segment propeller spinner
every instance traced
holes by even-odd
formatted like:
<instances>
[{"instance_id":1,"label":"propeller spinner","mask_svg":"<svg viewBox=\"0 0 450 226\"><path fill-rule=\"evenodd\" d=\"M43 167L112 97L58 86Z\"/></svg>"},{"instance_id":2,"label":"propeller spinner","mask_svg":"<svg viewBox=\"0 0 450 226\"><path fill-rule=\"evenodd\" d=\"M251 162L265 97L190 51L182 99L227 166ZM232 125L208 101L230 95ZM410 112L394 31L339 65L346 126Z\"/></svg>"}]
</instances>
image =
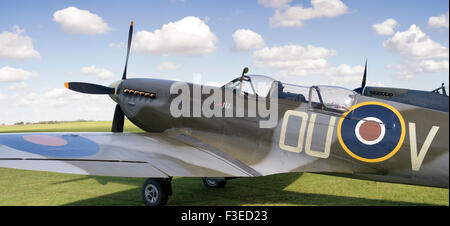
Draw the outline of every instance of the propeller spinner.
<instances>
[{"instance_id":1,"label":"propeller spinner","mask_svg":"<svg viewBox=\"0 0 450 226\"><path fill-rule=\"evenodd\" d=\"M74 91L83 93L88 94L107 94L111 95L115 94L115 91L120 82L112 83L114 84L109 87L96 84L79 82L69 82L64 84L66 88ZM112 126L111 132L123 132L124 122L124 118L125 116L119 104L117 104L115 109ZM128 60L131 46L133 29L133 21L131 21L128 38L127 54L126 59L122 80L126 80Z\"/></svg>"}]
</instances>

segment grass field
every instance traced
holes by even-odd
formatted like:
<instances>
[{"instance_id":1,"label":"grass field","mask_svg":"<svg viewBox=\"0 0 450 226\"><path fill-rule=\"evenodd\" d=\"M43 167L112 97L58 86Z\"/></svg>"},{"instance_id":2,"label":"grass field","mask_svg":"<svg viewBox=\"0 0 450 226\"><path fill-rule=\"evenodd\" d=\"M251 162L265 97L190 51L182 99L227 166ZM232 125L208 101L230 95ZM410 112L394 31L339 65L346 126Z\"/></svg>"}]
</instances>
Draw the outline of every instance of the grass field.
<instances>
[{"instance_id":1,"label":"grass field","mask_svg":"<svg viewBox=\"0 0 450 226\"><path fill-rule=\"evenodd\" d=\"M308 173L289 173L264 177L235 179L229 181L225 189L206 189L199 178L173 178L173 195L169 200L168 205L270 205L353 205L376 206L435 205L449 206L449 189L376 182ZM0 206L30 205L49 206L60 205L93 205L97 206L108 205L143 205L141 194L141 187L146 178L129 178L89 176L51 173L0 168ZM69 123L38 125L0 126L0 132L39 132L70 131L110 131L111 122L76 122ZM125 131L139 132L142 131L126 120Z\"/></svg>"}]
</instances>

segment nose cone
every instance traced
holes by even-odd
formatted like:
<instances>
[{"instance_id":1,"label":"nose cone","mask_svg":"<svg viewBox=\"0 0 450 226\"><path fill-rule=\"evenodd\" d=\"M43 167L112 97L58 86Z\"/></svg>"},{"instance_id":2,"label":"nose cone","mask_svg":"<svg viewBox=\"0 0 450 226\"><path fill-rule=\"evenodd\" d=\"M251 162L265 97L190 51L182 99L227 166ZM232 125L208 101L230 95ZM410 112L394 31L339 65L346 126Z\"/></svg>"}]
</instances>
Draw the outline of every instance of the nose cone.
<instances>
[{"instance_id":1,"label":"nose cone","mask_svg":"<svg viewBox=\"0 0 450 226\"><path fill-rule=\"evenodd\" d=\"M114 82L108 87L114 88L115 91L114 94L109 94L110 98L117 103L118 103L117 98L118 88L120 84L121 84L123 80L119 80Z\"/></svg>"}]
</instances>

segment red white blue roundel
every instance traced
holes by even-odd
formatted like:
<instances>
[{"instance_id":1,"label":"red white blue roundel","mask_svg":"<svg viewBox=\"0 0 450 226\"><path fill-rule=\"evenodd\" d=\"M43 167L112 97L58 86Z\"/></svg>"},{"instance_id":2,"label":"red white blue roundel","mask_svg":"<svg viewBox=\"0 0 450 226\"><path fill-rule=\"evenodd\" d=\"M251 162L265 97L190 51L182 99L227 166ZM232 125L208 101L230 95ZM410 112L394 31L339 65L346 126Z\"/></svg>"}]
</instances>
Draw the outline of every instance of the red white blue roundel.
<instances>
[{"instance_id":1,"label":"red white blue roundel","mask_svg":"<svg viewBox=\"0 0 450 226\"><path fill-rule=\"evenodd\" d=\"M355 128L355 134L358 140L359 141L364 144L369 145L373 145L377 144L381 141L382 141L386 133L386 130L385 125L379 118L375 117L367 117L358 121Z\"/></svg>"},{"instance_id":2,"label":"red white blue roundel","mask_svg":"<svg viewBox=\"0 0 450 226\"><path fill-rule=\"evenodd\" d=\"M399 112L391 106L383 103L375 102L365 102L354 106L342 116L339 122L337 132L341 145L346 152L353 157L359 160L367 162L381 162L393 156L398 151L402 144L405 136L405 126L403 118Z\"/></svg>"},{"instance_id":3,"label":"red white blue roundel","mask_svg":"<svg viewBox=\"0 0 450 226\"><path fill-rule=\"evenodd\" d=\"M17 150L40 155L47 157L72 158L84 157L92 155L99 151L99 146L94 142L81 136L68 134L63 135L47 134L8 134L6 135L0 135L0 144L13 148Z\"/></svg>"}]
</instances>

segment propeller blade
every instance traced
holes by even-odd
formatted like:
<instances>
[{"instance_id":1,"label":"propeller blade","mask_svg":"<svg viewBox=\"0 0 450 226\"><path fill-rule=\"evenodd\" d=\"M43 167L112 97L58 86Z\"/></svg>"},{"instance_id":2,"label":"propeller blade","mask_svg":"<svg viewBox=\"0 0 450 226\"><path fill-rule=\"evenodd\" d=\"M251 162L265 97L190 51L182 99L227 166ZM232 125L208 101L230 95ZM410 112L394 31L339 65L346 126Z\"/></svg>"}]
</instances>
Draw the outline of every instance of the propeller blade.
<instances>
[{"instance_id":1,"label":"propeller blade","mask_svg":"<svg viewBox=\"0 0 450 226\"><path fill-rule=\"evenodd\" d=\"M362 83L361 88L364 88L366 85L367 69L367 60L366 58L364 73Z\"/></svg>"},{"instance_id":2,"label":"propeller blade","mask_svg":"<svg viewBox=\"0 0 450 226\"><path fill-rule=\"evenodd\" d=\"M366 85L367 69L367 59L366 59L364 72L363 77L363 78L362 82L361 87L354 89L354 91L360 94L364 94L362 93Z\"/></svg>"},{"instance_id":3,"label":"propeller blade","mask_svg":"<svg viewBox=\"0 0 450 226\"><path fill-rule=\"evenodd\" d=\"M127 67L129 55L130 50L131 46L132 37L133 29L133 21L131 21L129 32L128 41L127 53L125 66L122 78L122 80L125 80L126 78L127 71Z\"/></svg>"},{"instance_id":4,"label":"propeller blade","mask_svg":"<svg viewBox=\"0 0 450 226\"><path fill-rule=\"evenodd\" d=\"M115 109L112 126L112 132L123 132L124 124L124 114L122 110L121 109L119 104L117 104Z\"/></svg>"},{"instance_id":5,"label":"propeller blade","mask_svg":"<svg viewBox=\"0 0 450 226\"><path fill-rule=\"evenodd\" d=\"M79 92L89 94L115 94L115 88L108 87L100 85L88 83L78 82L68 82L70 83L65 83L65 87L68 89ZM121 108L119 104L117 104L115 109L111 132L123 132L125 115ZM131 21L129 32L128 41L127 53L124 71L123 73L122 80L126 79L128 61L131 45L133 29L133 21Z\"/></svg>"},{"instance_id":6,"label":"propeller blade","mask_svg":"<svg viewBox=\"0 0 450 226\"><path fill-rule=\"evenodd\" d=\"M69 83L65 83L65 87L68 89L78 92L89 94L113 94L115 93L115 89L113 88L95 84L79 82L67 82Z\"/></svg>"}]
</instances>

